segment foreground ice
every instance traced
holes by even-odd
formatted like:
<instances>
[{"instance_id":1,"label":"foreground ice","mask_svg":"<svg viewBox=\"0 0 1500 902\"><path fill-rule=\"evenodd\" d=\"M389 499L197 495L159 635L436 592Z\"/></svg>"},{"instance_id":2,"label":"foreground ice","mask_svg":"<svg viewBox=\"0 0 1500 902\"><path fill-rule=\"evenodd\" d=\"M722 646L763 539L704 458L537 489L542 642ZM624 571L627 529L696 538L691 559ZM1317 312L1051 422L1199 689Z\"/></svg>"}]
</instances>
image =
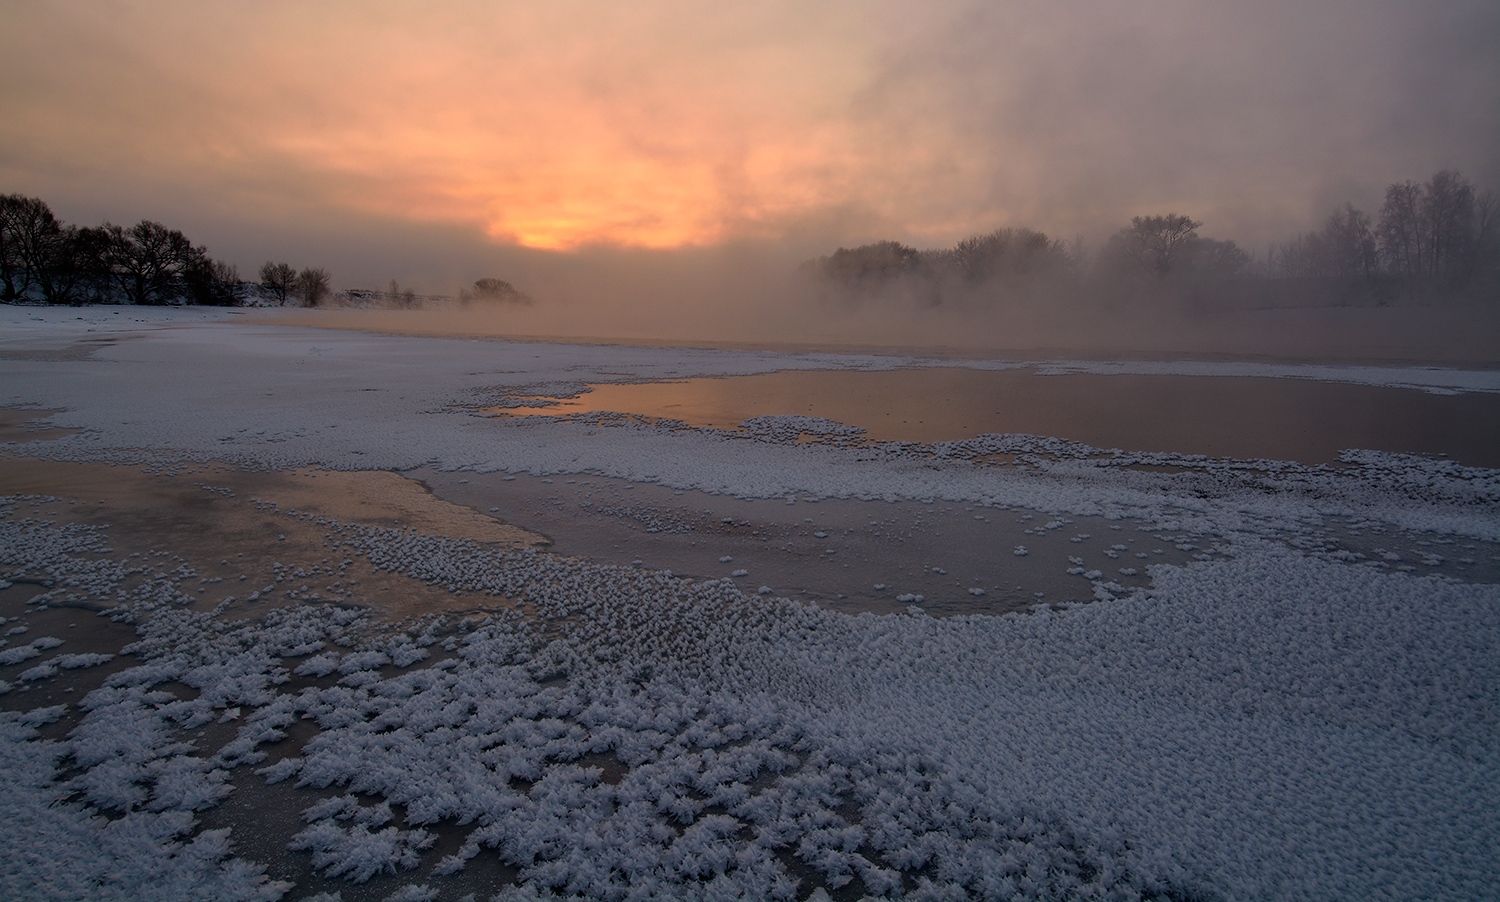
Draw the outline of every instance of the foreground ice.
<instances>
[{"instance_id":1,"label":"foreground ice","mask_svg":"<svg viewBox=\"0 0 1500 902\"><path fill-rule=\"evenodd\" d=\"M939 446L799 446L771 422L750 437L611 421L486 421L453 408L483 391L625 373L636 377L741 372L778 366L887 365L877 359L456 342L197 324L120 342L81 360L0 362L0 402L64 410L53 422L86 430L34 452L75 460L225 460L264 466L415 467L594 473L744 495L938 498L1139 520L1214 537L1227 557L1151 568L1152 588L1126 595L1100 583L1100 603L1009 617L846 616L708 581L397 531L323 522L333 551L452 590L517 600L517 612L460 622L430 617L383 630L353 608L299 605L244 622L184 610L183 576L112 564L95 537L35 521L20 498L0 506L1 579L43 574L56 585L41 600L106 599L138 626L137 664L114 672L72 712L79 721L64 740L42 740L35 731L63 710L19 712L0 720L4 830L19 838L0 878L6 898L125 897L138 882L155 898L273 898L287 889L232 853L233 835L197 830L194 819L250 780L337 791L307 796L294 844L324 873L356 881L408 874L412 899L439 894L481 855L517 869L516 898L802 898L821 890L893 898L1485 898L1500 882L1500 588L1343 561L1298 544L1308 526L1330 515L1427 531L1433 542L1500 541L1500 473L1392 455L1349 453L1345 469L1139 456L1188 468L1177 475L1132 471L1063 441L999 436ZM84 666L74 649L18 635L14 668ZM219 720L242 724L216 751L190 742ZM1025 467L1000 471L974 463L997 448L1022 455ZM295 753L278 741L303 722L317 730ZM443 830L463 835L451 854L433 842ZM54 327L36 340L77 337Z\"/></svg>"}]
</instances>

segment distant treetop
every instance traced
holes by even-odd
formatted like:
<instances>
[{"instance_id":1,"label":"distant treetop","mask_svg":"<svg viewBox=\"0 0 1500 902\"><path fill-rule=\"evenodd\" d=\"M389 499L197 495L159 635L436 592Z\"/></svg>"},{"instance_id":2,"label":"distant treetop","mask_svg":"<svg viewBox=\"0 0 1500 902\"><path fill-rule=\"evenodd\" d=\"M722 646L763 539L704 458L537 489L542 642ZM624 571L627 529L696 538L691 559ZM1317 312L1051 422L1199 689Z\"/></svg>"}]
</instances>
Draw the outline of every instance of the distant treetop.
<instances>
[{"instance_id":1,"label":"distant treetop","mask_svg":"<svg viewBox=\"0 0 1500 902\"><path fill-rule=\"evenodd\" d=\"M517 289L510 283L499 279L486 277L476 280L472 290L461 289L458 299L461 304L467 304L472 301L494 302L521 305L528 305L532 303L532 298Z\"/></svg>"}]
</instances>

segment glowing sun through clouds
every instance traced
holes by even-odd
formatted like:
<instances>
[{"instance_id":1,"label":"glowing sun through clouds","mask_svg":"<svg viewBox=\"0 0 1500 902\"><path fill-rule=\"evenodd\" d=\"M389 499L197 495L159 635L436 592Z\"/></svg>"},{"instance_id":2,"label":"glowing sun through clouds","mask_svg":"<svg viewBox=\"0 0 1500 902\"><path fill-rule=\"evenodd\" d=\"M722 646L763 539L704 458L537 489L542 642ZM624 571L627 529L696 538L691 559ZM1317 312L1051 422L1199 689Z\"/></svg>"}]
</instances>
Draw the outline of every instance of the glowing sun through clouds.
<instances>
[{"instance_id":1,"label":"glowing sun through clouds","mask_svg":"<svg viewBox=\"0 0 1500 902\"><path fill-rule=\"evenodd\" d=\"M843 46L757 38L757 21L704 24L686 11L657 8L649 12L591 11L611 22L570 30L564 13L511 16L451 47L456 33L436 21L401 37L378 31L363 42L342 41L334 53L352 65L350 46L384 45L378 56L393 61L341 82L321 77L339 62L323 56L308 66L282 69L285 93L326 94L269 143L280 153L329 174L340 201L389 215L474 223L496 240L564 250L586 244L664 247L713 243L827 204L841 192L838 161L848 155L849 130L838 114L859 64Z\"/></svg>"},{"instance_id":2,"label":"glowing sun through clouds","mask_svg":"<svg viewBox=\"0 0 1500 902\"><path fill-rule=\"evenodd\" d=\"M336 0L210 4L185 0L55 0L0 5L0 29L17 37L0 57L0 189L45 196L80 218L165 218L174 209L217 222L223 236L248 219L276 228L305 221L455 226L500 242L563 250L593 245L666 248L806 234L813 249L887 237L937 246L1005 225L1103 237L1140 212L1188 209L1217 233L1253 245L1317 223L1331 203L1375 203L1387 183L1451 166L1488 185L1495 179L1495 54L1489 43L1464 38L1494 31L1493 4L1477 0L1342 0L1204 4L1195 0L1062 4L1039 0L855 0L734 2L555 0Z\"/></svg>"}]
</instances>

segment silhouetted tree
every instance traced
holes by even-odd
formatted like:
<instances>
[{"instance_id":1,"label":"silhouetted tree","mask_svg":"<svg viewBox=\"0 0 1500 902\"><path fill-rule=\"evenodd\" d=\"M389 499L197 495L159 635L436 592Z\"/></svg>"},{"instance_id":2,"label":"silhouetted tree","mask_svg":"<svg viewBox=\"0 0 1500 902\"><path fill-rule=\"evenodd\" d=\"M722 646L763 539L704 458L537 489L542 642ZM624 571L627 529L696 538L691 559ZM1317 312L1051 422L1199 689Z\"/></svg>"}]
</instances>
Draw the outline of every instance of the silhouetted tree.
<instances>
[{"instance_id":1,"label":"silhouetted tree","mask_svg":"<svg viewBox=\"0 0 1500 902\"><path fill-rule=\"evenodd\" d=\"M180 232L148 219L128 228L107 223L94 229L61 224L43 201L18 195L0 196L0 298L13 301L37 296L51 304L76 304L122 300L135 304L152 305L185 302L208 303L234 303L237 275L230 266L209 259L205 248L196 247Z\"/></svg>"},{"instance_id":2,"label":"silhouetted tree","mask_svg":"<svg viewBox=\"0 0 1500 902\"><path fill-rule=\"evenodd\" d=\"M1271 276L1284 278L1303 278L1324 276L1328 274L1330 256L1325 237L1320 230L1298 235L1283 242L1272 243L1267 253L1267 270Z\"/></svg>"},{"instance_id":3,"label":"silhouetted tree","mask_svg":"<svg viewBox=\"0 0 1500 902\"><path fill-rule=\"evenodd\" d=\"M306 306L316 306L330 294L331 277L327 271L321 268L309 268L303 269L296 278L295 289L296 293L304 302Z\"/></svg>"},{"instance_id":4,"label":"silhouetted tree","mask_svg":"<svg viewBox=\"0 0 1500 902\"><path fill-rule=\"evenodd\" d=\"M23 300L32 290L39 290L42 299L51 304L75 304L105 299L110 291L108 285L112 265L113 239L105 228L82 228L61 224L46 204L39 199L14 194L0 198L0 255L4 259L4 280L0 287L6 301Z\"/></svg>"},{"instance_id":5,"label":"silhouetted tree","mask_svg":"<svg viewBox=\"0 0 1500 902\"><path fill-rule=\"evenodd\" d=\"M297 271L289 263L266 261L259 270L261 288L271 295L279 306L284 306L289 295L294 290L297 278Z\"/></svg>"},{"instance_id":6,"label":"silhouetted tree","mask_svg":"<svg viewBox=\"0 0 1500 902\"><path fill-rule=\"evenodd\" d=\"M240 303L239 289L240 281L237 268L232 265L200 256L185 274L188 293L194 303L213 306L232 306Z\"/></svg>"},{"instance_id":7,"label":"silhouetted tree","mask_svg":"<svg viewBox=\"0 0 1500 902\"><path fill-rule=\"evenodd\" d=\"M1500 198L1492 191L1487 190L1476 197L1474 238L1476 270L1486 273L1494 273L1500 269Z\"/></svg>"},{"instance_id":8,"label":"silhouetted tree","mask_svg":"<svg viewBox=\"0 0 1500 902\"><path fill-rule=\"evenodd\" d=\"M0 302L13 303L24 293L26 286L24 279L24 264L14 221L16 208L25 198L17 193L0 196Z\"/></svg>"},{"instance_id":9,"label":"silhouetted tree","mask_svg":"<svg viewBox=\"0 0 1500 902\"><path fill-rule=\"evenodd\" d=\"M1158 277L1164 277L1176 266L1182 247L1196 236L1196 231L1203 224L1186 216L1173 213L1159 216L1133 217L1129 229L1125 232L1127 248L1146 271Z\"/></svg>"},{"instance_id":10,"label":"silhouetted tree","mask_svg":"<svg viewBox=\"0 0 1500 902\"><path fill-rule=\"evenodd\" d=\"M945 264L950 265L965 279L971 282L984 282L1001 278L1010 280L1031 278L1042 275L1059 273L1071 268L1073 261L1063 241L1052 239L1042 232L1024 228L1007 228L961 240L955 247L940 258Z\"/></svg>"},{"instance_id":11,"label":"silhouetted tree","mask_svg":"<svg viewBox=\"0 0 1500 902\"><path fill-rule=\"evenodd\" d=\"M833 287L844 301L857 301L876 296L904 296L929 306L938 306L942 300L936 278L950 251L921 251L894 241L883 241L850 249L838 248L833 254L804 263L804 271L814 274Z\"/></svg>"},{"instance_id":12,"label":"silhouetted tree","mask_svg":"<svg viewBox=\"0 0 1500 902\"><path fill-rule=\"evenodd\" d=\"M1481 197L1462 175L1452 170L1442 170L1422 185L1409 181L1388 186L1378 228L1380 255L1387 271L1395 275L1407 277L1424 277L1433 283L1453 288L1465 283L1483 259L1493 216L1493 200L1486 201L1488 207L1481 207Z\"/></svg>"},{"instance_id":13,"label":"silhouetted tree","mask_svg":"<svg viewBox=\"0 0 1500 902\"><path fill-rule=\"evenodd\" d=\"M1372 279L1379 270L1379 256L1370 217L1347 203L1344 208L1331 214L1320 231L1306 233L1279 244L1273 244L1268 256L1268 264L1272 273L1277 276L1297 278L1331 277Z\"/></svg>"},{"instance_id":14,"label":"silhouetted tree","mask_svg":"<svg viewBox=\"0 0 1500 902\"><path fill-rule=\"evenodd\" d=\"M1250 256L1232 240L1221 240L1192 236L1189 240L1181 244L1174 253L1173 272L1191 276L1201 280L1223 280L1239 278L1247 274L1251 261Z\"/></svg>"},{"instance_id":15,"label":"silhouetted tree","mask_svg":"<svg viewBox=\"0 0 1500 902\"><path fill-rule=\"evenodd\" d=\"M475 281L472 291L467 289L460 289L459 300L462 305L474 300L523 305L532 304L532 299L506 281L493 278L482 278Z\"/></svg>"},{"instance_id":16,"label":"silhouetted tree","mask_svg":"<svg viewBox=\"0 0 1500 902\"><path fill-rule=\"evenodd\" d=\"M404 309L411 309L417 307L417 300L413 289L408 288L402 291L397 280L391 279L388 286L388 294L394 306Z\"/></svg>"},{"instance_id":17,"label":"silhouetted tree","mask_svg":"<svg viewBox=\"0 0 1500 902\"><path fill-rule=\"evenodd\" d=\"M1075 255L1064 242L1028 228L1006 228L965 238L949 249L919 250L891 240L852 248L838 248L833 254L803 263L803 271L820 278L826 284L837 288L846 301L880 295L912 300L935 307L952 300L961 302L1038 299L1041 287L1078 273L1082 253L1081 242Z\"/></svg>"},{"instance_id":18,"label":"silhouetted tree","mask_svg":"<svg viewBox=\"0 0 1500 902\"><path fill-rule=\"evenodd\" d=\"M24 299L39 283L42 271L46 266L48 248L54 243L61 228L47 204L39 199L11 193L0 198L0 301L13 302Z\"/></svg>"},{"instance_id":19,"label":"silhouetted tree","mask_svg":"<svg viewBox=\"0 0 1500 902\"><path fill-rule=\"evenodd\" d=\"M1433 276L1450 283L1462 281L1471 271L1474 233L1475 193L1473 186L1456 171L1444 170L1434 175L1424 187L1420 204L1421 223L1428 236L1428 259L1426 268Z\"/></svg>"},{"instance_id":20,"label":"silhouetted tree","mask_svg":"<svg viewBox=\"0 0 1500 902\"><path fill-rule=\"evenodd\" d=\"M1388 186L1380 213L1378 231L1380 254L1388 271L1398 275L1419 275L1425 271L1426 246L1420 219L1421 187L1410 181Z\"/></svg>"},{"instance_id":21,"label":"silhouetted tree","mask_svg":"<svg viewBox=\"0 0 1500 902\"><path fill-rule=\"evenodd\" d=\"M1328 249L1331 274L1342 277L1370 279L1377 273L1379 262L1375 237L1369 215L1347 203L1344 209L1331 214L1325 224L1323 232Z\"/></svg>"},{"instance_id":22,"label":"silhouetted tree","mask_svg":"<svg viewBox=\"0 0 1500 902\"><path fill-rule=\"evenodd\" d=\"M851 249L839 248L831 255L820 259L819 263L825 275L835 280L849 284L863 284L883 282L899 276L917 271L921 266L922 254L914 248L892 241L884 241Z\"/></svg>"},{"instance_id":23,"label":"silhouetted tree","mask_svg":"<svg viewBox=\"0 0 1500 902\"><path fill-rule=\"evenodd\" d=\"M109 231L102 227L92 228L69 225L58 231L50 251L50 263L41 271L40 284L44 299L51 304L81 304L109 301L112 277L111 262L113 240Z\"/></svg>"},{"instance_id":24,"label":"silhouetted tree","mask_svg":"<svg viewBox=\"0 0 1500 902\"><path fill-rule=\"evenodd\" d=\"M128 229L106 223L105 228L111 238L110 258L112 274L128 302L139 305L164 305L180 300L186 292L186 273L191 267L203 265L204 251L194 247L180 231L168 229L159 222L143 220Z\"/></svg>"}]
</instances>

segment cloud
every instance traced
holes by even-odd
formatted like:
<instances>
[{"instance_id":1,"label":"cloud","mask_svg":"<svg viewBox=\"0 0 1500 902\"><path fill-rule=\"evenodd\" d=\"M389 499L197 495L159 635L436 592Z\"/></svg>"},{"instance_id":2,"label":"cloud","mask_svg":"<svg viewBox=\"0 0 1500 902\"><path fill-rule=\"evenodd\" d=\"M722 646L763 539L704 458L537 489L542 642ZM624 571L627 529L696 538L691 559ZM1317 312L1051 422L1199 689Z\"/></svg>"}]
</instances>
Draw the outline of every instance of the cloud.
<instances>
[{"instance_id":1,"label":"cloud","mask_svg":"<svg viewBox=\"0 0 1500 902\"><path fill-rule=\"evenodd\" d=\"M498 241L555 249L598 243L658 247L711 243L840 199L838 170L848 127L828 105L850 89L852 48L830 27L815 27L804 40L778 33L793 18L791 3L711 13L683 3L620 5L564 3L547 7L456 3L418 9L393 4L329 3L310 8L278 4L201 13L173 5L111 7L107 15L86 21L76 9L31 12L43 46L31 52L36 67L50 51L80 52L81 78L37 78L34 90L10 103L30 137L8 156L34 165L62 142L63 159L79 163L93 155L105 169L197 175L247 191L267 176L322 203L382 215L471 224Z\"/></svg>"},{"instance_id":2,"label":"cloud","mask_svg":"<svg viewBox=\"0 0 1500 902\"><path fill-rule=\"evenodd\" d=\"M949 3L926 15L889 44L857 108L872 143L888 149L883 163L906 189L882 192L881 201L916 233L952 235L987 221L1060 230L1115 227L1132 213L1189 210L1220 234L1263 237L1325 213L1325 206L1348 199L1364 202L1393 179L1424 178L1442 166L1458 166L1487 181L1496 179L1500 124L1500 54L1471 37L1500 30L1500 17L1492 5L1473 3L1350 2L1246 4L1153 0L1129 4L1020 2L997 4Z\"/></svg>"},{"instance_id":3,"label":"cloud","mask_svg":"<svg viewBox=\"0 0 1500 902\"><path fill-rule=\"evenodd\" d=\"M1479 0L1330 0L1320 3L1085 2L759 3L414 3L345 1L208 7L180 2L58 3L7 8L7 32L23 36L2 59L0 178L6 189L39 194L79 219L152 217L199 228L200 241L255 259L251 235L323 230L297 246L350 256L345 233L465 230L483 246L570 250L600 245L660 249L756 240L830 247L886 237L933 245L1008 224L1100 239L1134 214L1179 209L1205 221L1208 233L1258 243L1310 225L1343 200L1374 205L1384 184L1455 165L1487 185L1500 178L1500 53L1483 37L1500 31L1497 8Z\"/></svg>"}]
</instances>

